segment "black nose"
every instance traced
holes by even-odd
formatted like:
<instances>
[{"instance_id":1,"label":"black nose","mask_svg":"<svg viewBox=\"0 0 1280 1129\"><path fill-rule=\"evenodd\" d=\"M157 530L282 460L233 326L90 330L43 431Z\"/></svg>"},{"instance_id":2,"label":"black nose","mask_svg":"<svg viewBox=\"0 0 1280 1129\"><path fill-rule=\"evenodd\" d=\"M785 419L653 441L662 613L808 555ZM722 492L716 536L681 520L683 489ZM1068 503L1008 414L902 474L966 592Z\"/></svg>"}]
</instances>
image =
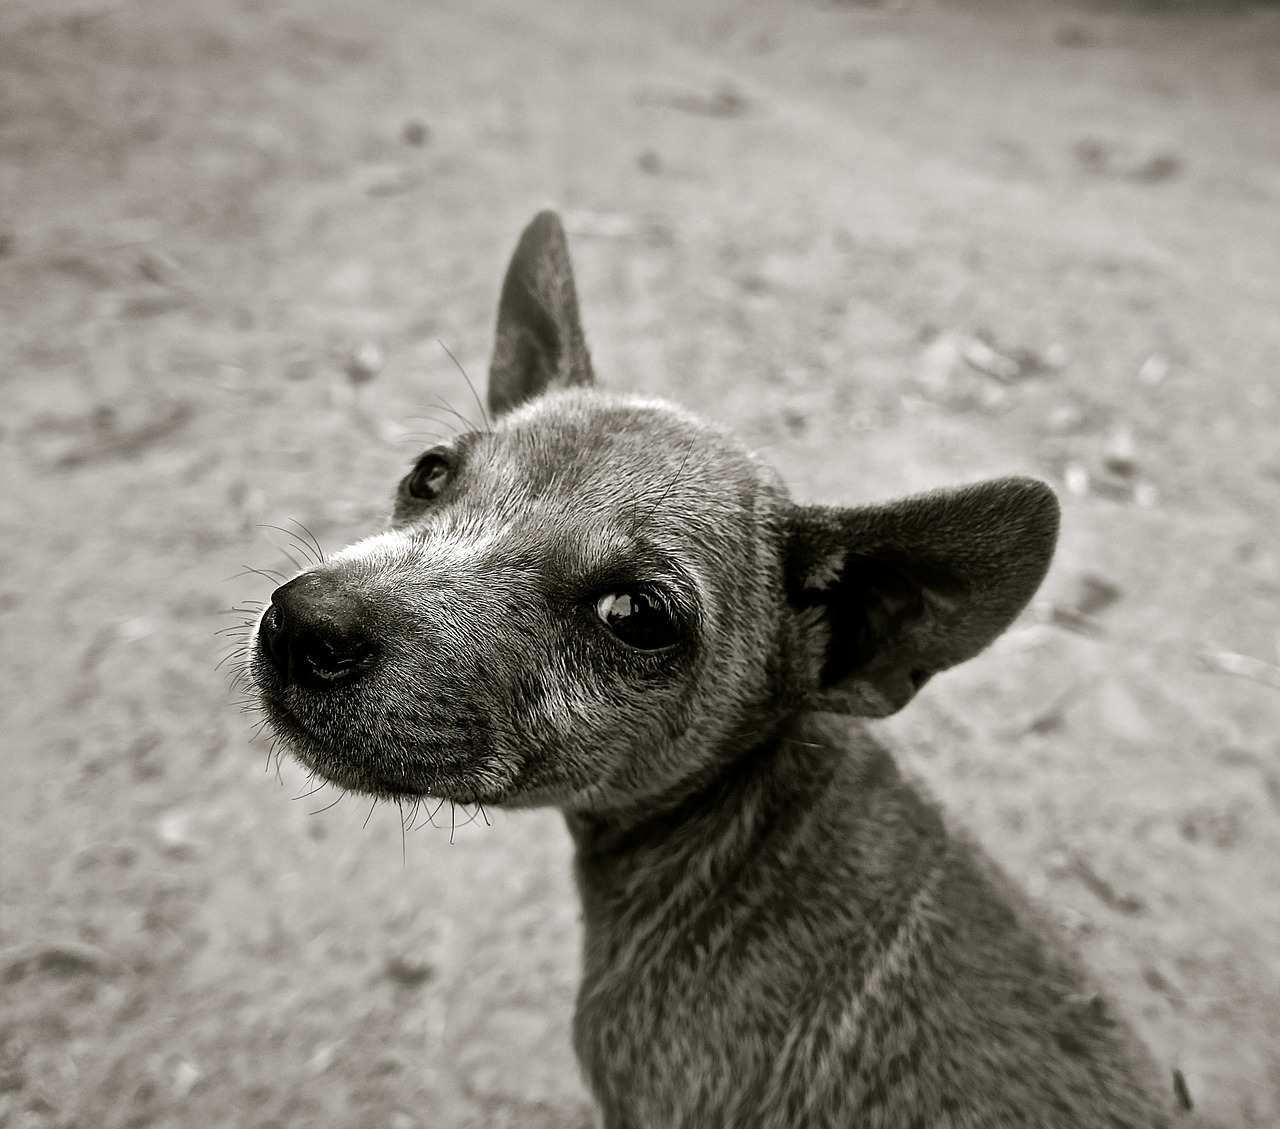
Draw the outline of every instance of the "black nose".
<instances>
[{"instance_id":1,"label":"black nose","mask_svg":"<svg viewBox=\"0 0 1280 1129\"><path fill-rule=\"evenodd\" d=\"M377 652L367 605L362 598L331 573L305 573L277 589L259 627L259 644L264 654L288 682L323 688L348 679L369 666Z\"/></svg>"}]
</instances>

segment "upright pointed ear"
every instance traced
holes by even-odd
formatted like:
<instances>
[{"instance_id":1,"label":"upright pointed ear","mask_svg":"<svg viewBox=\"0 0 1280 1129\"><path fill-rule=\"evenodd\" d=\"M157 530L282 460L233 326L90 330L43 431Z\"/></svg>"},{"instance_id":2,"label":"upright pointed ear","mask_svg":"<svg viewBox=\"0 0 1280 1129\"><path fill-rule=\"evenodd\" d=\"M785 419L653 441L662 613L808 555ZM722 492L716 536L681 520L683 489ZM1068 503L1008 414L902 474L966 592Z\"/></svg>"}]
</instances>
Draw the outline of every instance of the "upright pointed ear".
<instances>
[{"instance_id":1,"label":"upright pointed ear","mask_svg":"<svg viewBox=\"0 0 1280 1129\"><path fill-rule=\"evenodd\" d=\"M982 650L1007 628L1038 588L1050 563L1058 532L1059 506L1046 484L1029 478L1006 478L864 508L796 507L791 515L786 548L786 586L814 662L814 706L869 717L884 717L901 709L933 674L966 660Z\"/></svg>"},{"instance_id":2,"label":"upright pointed ear","mask_svg":"<svg viewBox=\"0 0 1280 1129\"><path fill-rule=\"evenodd\" d=\"M580 322L577 299L565 234L558 216L553 211L542 211L525 228L508 267L499 303L495 345L490 370L488 392L489 409L495 417L553 387L591 384L594 377Z\"/></svg>"}]
</instances>

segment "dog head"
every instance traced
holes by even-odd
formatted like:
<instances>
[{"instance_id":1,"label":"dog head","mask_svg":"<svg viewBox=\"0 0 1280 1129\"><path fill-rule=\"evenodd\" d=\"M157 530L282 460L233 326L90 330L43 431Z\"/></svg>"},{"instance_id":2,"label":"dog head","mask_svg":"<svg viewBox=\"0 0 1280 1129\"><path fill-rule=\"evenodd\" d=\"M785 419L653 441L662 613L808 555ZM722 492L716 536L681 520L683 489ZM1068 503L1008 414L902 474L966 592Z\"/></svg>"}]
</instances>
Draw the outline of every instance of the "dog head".
<instances>
[{"instance_id":1,"label":"dog head","mask_svg":"<svg viewBox=\"0 0 1280 1129\"><path fill-rule=\"evenodd\" d=\"M390 797L438 796L460 802L554 804L583 813L649 808L714 774L805 706L880 717L901 708L930 675L973 655L1005 629L1039 585L1056 539L1057 505L1048 487L1029 479L1006 479L876 507L837 509L794 505L774 474L731 436L669 404L595 390L563 230L553 213L542 213L522 235L503 284L488 395L493 423L423 453L398 487L390 529L356 543L277 589L249 644L248 664L272 728L299 760L341 786Z\"/></svg>"}]
</instances>

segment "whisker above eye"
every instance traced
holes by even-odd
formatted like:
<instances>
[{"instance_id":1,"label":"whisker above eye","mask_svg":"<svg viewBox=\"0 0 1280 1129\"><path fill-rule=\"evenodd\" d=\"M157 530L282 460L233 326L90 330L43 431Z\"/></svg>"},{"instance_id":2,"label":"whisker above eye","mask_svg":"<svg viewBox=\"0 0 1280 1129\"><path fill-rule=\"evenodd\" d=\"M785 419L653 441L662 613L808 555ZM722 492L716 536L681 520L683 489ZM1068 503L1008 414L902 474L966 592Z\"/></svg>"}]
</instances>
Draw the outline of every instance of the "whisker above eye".
<instances>
[{"instance_id":1,"label":"whisker above eye","mask_svg":"<svg viewBox=\"0 0 1280 1129\"><path fill-rule=\"evenodd\" d=\"M437 339L437 342L453 362L465 381L479 409L487 432L492 429L492 424L482 400L478 394L474 385L464 367L455 355L442 340Z\"/></svg>"}]
</instances>

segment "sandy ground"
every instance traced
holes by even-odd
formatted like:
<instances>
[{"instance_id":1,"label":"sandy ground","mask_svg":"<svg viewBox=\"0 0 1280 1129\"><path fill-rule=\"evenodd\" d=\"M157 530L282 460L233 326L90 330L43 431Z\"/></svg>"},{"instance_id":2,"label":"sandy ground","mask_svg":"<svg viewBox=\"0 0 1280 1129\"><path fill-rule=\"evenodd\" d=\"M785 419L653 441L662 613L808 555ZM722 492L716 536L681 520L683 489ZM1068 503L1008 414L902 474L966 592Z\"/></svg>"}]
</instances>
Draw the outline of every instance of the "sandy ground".
<instances>
[{"instance_id":1,"label":"sandy ground","mask_svg":"<svg viewBox=\"0 0 1280 1129\"><path fill-rule=\"evenodd\" d=\"M938 681L888 730L904 759L1076 936L1119 1003L1217 1126L1270 1127L1280 1122L1280 9L1239 5L897 4L685 0L340 4L324 0L8 0L0 24L0 1127L586 1126L590 1113L567 1040L579 944L566 835L552 812L403 833L397 810L310 789L298 769L273 766L215 664L235 640L215 634L273 586L242 567L290 570L298 520L329 550L379 526L394 482L414 453L475 408L441 341L482 379L504 259L522 223L548 203L567 215L598 372L610 386L669 396L738 429L774 459L803 499L852 502L1005 471L1043 474L1065 497L1065 536L1042 600L989 654Z\"/></svg>"}]
</instances>

